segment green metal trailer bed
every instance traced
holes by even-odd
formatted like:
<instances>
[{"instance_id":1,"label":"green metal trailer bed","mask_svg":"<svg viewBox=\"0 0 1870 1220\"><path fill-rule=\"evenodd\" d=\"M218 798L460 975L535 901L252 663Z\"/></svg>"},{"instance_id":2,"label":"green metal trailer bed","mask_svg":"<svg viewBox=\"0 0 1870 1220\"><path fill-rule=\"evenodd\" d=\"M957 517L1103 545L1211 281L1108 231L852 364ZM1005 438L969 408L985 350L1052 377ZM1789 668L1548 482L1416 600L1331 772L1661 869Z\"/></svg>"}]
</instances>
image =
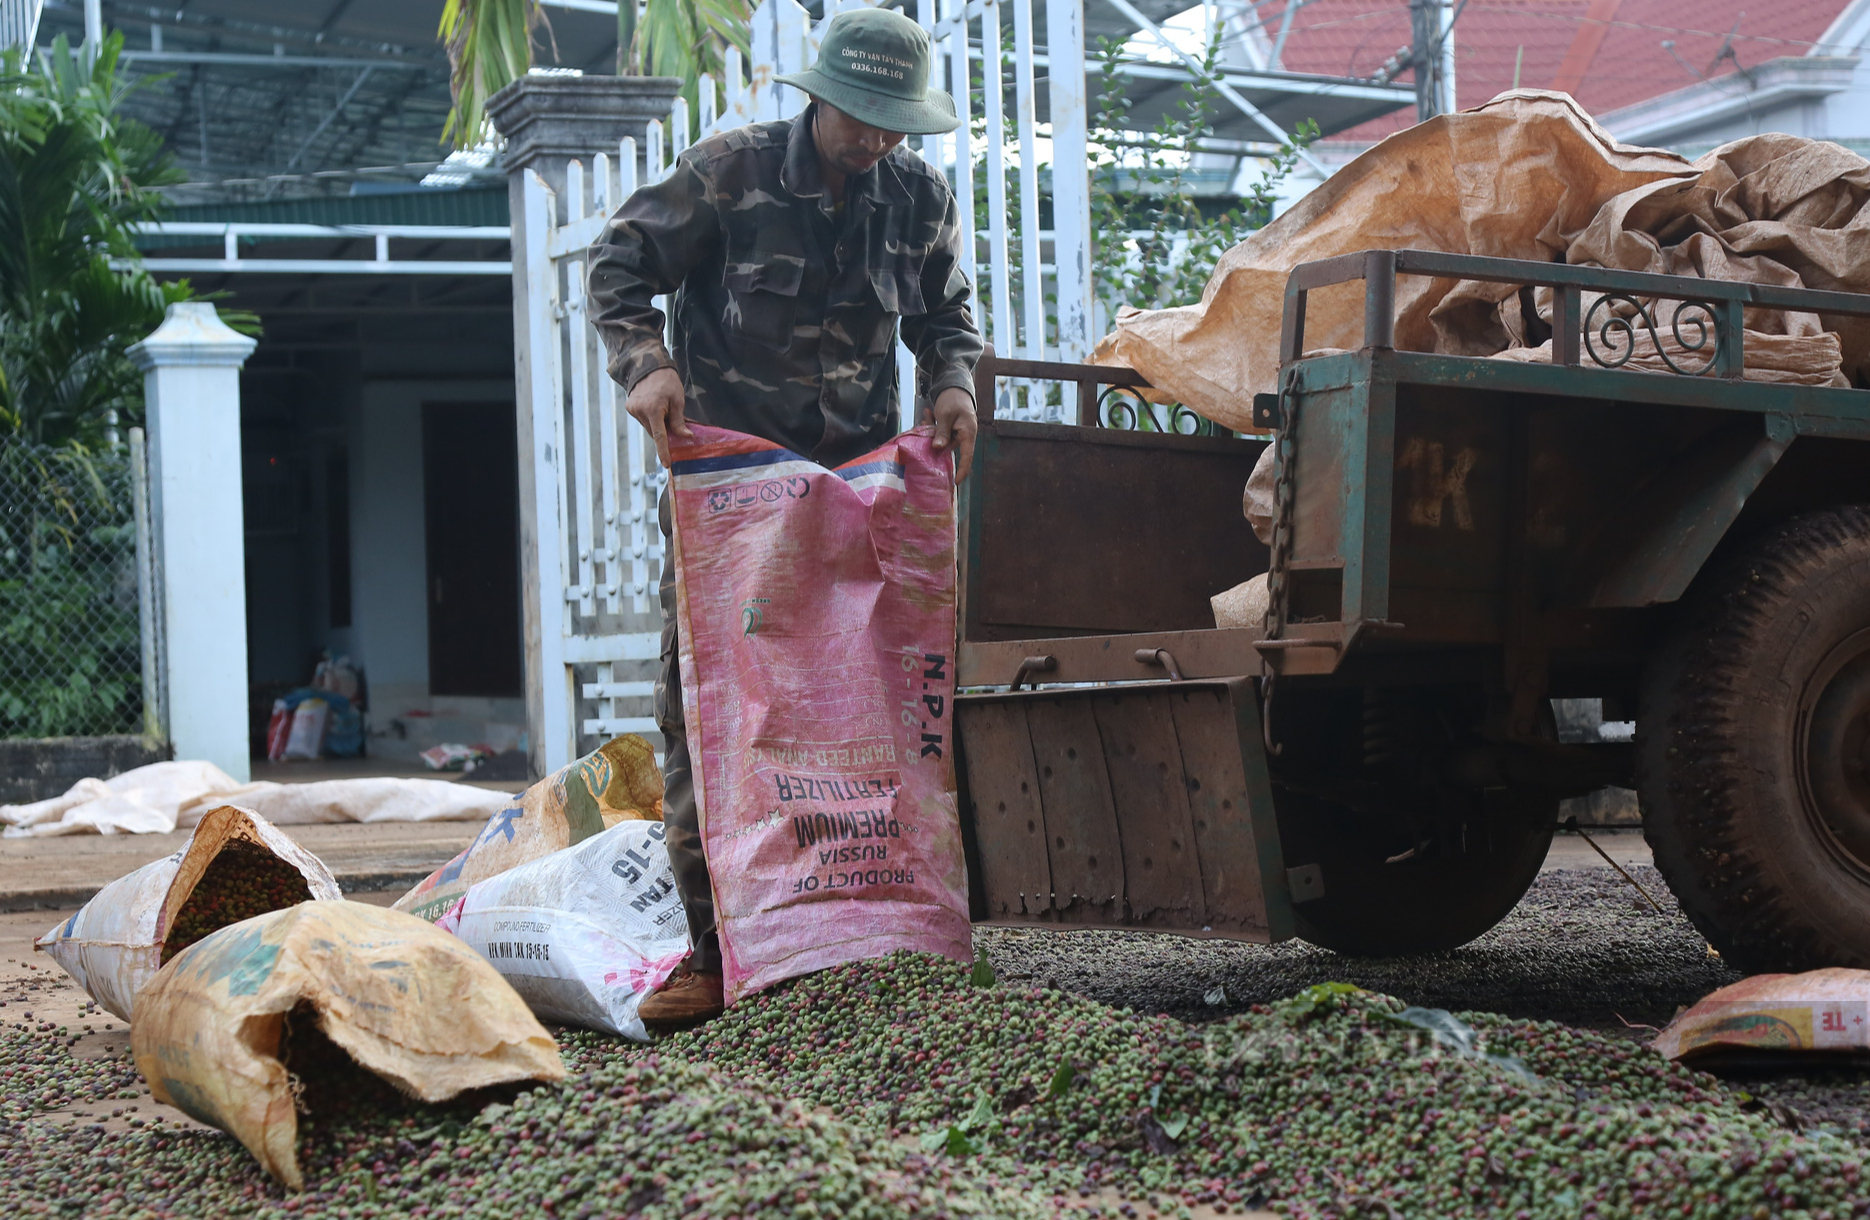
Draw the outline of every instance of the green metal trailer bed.
<instances>
[{"instance_id":1,"label":"green metal trailer bed","mask_svg":"<svg viewBox=\"0 0 1870 1220\"><path fill-rule=\"evenodd\" d=\"M1744 322L1784 311L1818 315L1828 330L1870 319L1870 297L1416 251L1372 251L1297 267L1287 289L1278 392L1255 400L1255 419L1277 435L1275 538L1268 549L1247 528L1240 496L1265 439L1097 428L1112 399L1147 388L1127 370L986 359L976 400L990 406L997 377L1040 377L1077 384L1077 426L984 418L974 476L964 488L958 770L977 919L1062 926L1142 927L1270 942L1295 935L1342 952L1385 954L1448 948L1474 938L1506 914L1538 873L1562 799L1609 785L1638 787L1658 867L1708 940L1745 969L1870 964L1870 391L1745 380ZM1409 353L1392 347L1398 275L1506 285L1551 344L1545 361ZM1354 352L1307 353L1303 323L1310 294L1363 289L1365 344ZM1558 742L1551 699L1602 699L1606 720L1636 719L1635 742ZM1265 571L1272 605L1263 628L1214 629L1208 597Z\"/></svg>"}]
</instances>

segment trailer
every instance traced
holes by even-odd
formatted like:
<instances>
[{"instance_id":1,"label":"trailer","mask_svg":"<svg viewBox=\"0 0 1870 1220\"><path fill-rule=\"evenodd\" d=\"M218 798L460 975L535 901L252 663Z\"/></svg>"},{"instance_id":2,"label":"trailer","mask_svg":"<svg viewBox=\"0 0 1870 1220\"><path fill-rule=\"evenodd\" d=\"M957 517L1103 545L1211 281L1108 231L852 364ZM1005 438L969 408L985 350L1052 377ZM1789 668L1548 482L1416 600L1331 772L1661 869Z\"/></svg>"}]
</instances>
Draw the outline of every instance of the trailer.
<instances>
[{"instance_id":1,"label":"trailer","mask_svg":"<svg viewBox=\"0 0 1870 1220\"><path fill-rule=\"evenodd\" d=\"M976 388L983 418L973 477L963 486L957 774L975 917L980 922L1162 930L1267 943L1295 937L1347 954L1386 955L1452 949L1508 914L1539 872L1563 799L1612 785L1637 788L1657 866L1699 931L1732 963L1748 971L1870 965L1870 391L1743 379L1745 320L1779 310L1817 315L1831 331L1870 320L1870 296L1407 250L1376 250L1298 266L1287 283L1278 392L1256 397L1253 417L1277 439L1094 427L1118 395L1144 411L1142 378L1114 368L984 359ZM1549 317L1549 360L1482 358L1395 350L1392 340L1397 276L1479 281L1517 289L1525 318ZM1075 388L1077 425L994 419L997 378L1047 378ZM1304 341L1307 296L1362 289L1363 347L1311 354ZM1555 698L1602 699L1605 719L1636 721L1635 741L1559 742L1551 706ZM1274 542L1257 541L1240 510L1243 486L1266 443L1277 444ZM1264 628L1215 629L1208 598L1264 571L1271 599Z\"/></svg>"}]
</instances>

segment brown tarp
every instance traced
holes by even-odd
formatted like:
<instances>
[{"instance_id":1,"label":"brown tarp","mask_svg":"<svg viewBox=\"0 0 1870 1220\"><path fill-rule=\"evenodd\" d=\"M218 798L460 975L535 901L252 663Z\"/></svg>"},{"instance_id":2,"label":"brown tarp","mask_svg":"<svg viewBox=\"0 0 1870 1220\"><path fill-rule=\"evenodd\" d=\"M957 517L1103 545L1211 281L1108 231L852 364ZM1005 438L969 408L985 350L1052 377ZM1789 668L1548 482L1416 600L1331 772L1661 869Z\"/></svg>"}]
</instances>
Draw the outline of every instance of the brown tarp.
<instances>
[{"instance_id":1,"label":"brown tarp","mask_svg":"<svg viewBox=\"0 0 1870 1220\"><path fill-rule=\"evenodd\" d=\"M1232 429L1249 430L1252 394L1275 389L1283 295L1288 272L1300 263L1372 248L1413 248L1847 291L1870 292L1870 162L1835 144L1784 135L1756 136L1730 143L1691 163L1675 154L1619 144L1567 95L1520 89L1470 111L1440 117L1389 137L1346 166L1283 215L1223 256L1198 305L1153 311L1120 310L1115 332L1100 342L1095 362L1131 366L1187 406ZM1408 350L1549 361L1550 343L1530 348L1515 287L1409 276L1397 280L1395 346ZM1870 384L1870 324L1749 309L1745 342L1747 377L1814 384ZM1307 349L1351 349L1362 345L1362 284L1357 282L1314 292L1307 305ZM1700 361L1677 347L1670 329L1672 302L1660 310L1664 349L1681 363ZM1641 327L1632 368L1665 368ZM1539 294L1539 313L1550 322L1550 294Z\"/></svg>"}]
</instances>

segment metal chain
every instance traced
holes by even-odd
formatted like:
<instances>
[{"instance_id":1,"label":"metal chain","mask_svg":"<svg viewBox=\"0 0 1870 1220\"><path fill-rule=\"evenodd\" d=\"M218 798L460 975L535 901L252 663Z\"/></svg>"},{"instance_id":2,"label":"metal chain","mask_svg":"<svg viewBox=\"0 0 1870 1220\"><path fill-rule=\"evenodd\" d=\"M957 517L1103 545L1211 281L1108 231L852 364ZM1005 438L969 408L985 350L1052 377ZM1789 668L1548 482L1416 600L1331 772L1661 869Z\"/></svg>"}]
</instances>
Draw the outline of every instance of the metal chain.
<instances>
[{"instance_id":1,"label":"metal chain","mask_svg":"<svg viewBox=\"0 0 1870 1220\"><path fill-rule=\"evenodd\" d=\"M1279 393L1279 424L1275 437L1275 471L1274 484L1275 518L1268 573L1268 605L1264 622L1264 635L1267 640L1281 639L1286 621L1287 571L1292 549L1292 533L1295 515L1295 445L1299 406L1299 369L1295 364L1283 370ZM1267 753L1276 756L1282 749L1272 741L1271 714L1276 675L1268 653L1262 653L1261 713L1263 740Z\"/></svg>"},{"instance_id":2,"label":"metal chain","mask_svg":"<svg viewBox=\"0 0 1870 1220\"><path fill-rule=\"evenodd\" d=\"M1274 482L1275 520L1268 575L1269 601L1264 625L1267 639L1281 639L1286 620L1287 570L1291 555L1295 497L1294 471L1295 461L1295 438L1299 405L1297 390L1299 369L1289 366L1284 372L1279 393L1279 427L1275 437L1275 475Z\"/></svg>"}]
</instances>

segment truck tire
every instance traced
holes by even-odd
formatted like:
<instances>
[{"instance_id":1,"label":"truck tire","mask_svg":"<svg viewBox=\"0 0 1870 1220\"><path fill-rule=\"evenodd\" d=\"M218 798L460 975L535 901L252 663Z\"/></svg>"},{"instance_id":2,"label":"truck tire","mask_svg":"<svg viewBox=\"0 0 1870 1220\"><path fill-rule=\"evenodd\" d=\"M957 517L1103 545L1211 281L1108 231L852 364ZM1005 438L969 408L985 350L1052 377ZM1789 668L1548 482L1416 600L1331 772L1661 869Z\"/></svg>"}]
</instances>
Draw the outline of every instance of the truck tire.
<instances>
[{"instance_id":1,"label":"truck tire","mask_svg":"<svg viewBox=\"0 0 1870 1220\"><path fill-rule=\"evenodd\" d=\"M1549 849L1556 815L1556 800L1521 800L1507 816L1490 818L1488 842L1472 844L1466 853L1450 857L1405 860L1393 865L1371 848L1371 840L1342 825L1343 812L1312 802L1290 802L1292 818L1282 806L1279 820L1288 863L1318 863L1324 879L1324 896L1295 906L1297 937L1319 947L1352 956L1387 957L1454 949L1487 932L1510 912L1536 878Z\"/></svg>"},{"instance_id":2,"label":"truck tire","mask_svg":"<svg viewBox=\"0 0 1870 1220\"><path fill-rule=\"evenodd\" d=\"M1281 693L1273 718L1286 747L1273 767L1275 809L1287 867L1318 866L1324 895L1295 905L1296 936L1322 948L1352 956L1386 957L1453 949L1487 932L1511 911L1536 878L1549 849L1557 814L1558 797L1534 790L1467 790L1427 782L1434 769L1424 762L1467 738L1462 726L1477 716L1485 698L1477 692L1419 689L1401 694L1421 730L1402 752L1401 766L1372 771L1360 731L1363 709L1345 703L1342 692ZM1306 777L1331 775L1362 777L1340 797ZM1412 840L1426 822L1436 827L1432 849L1393 861L1411 850Z\"/></svg>"},{"instance_id":3,"label":"truck tire","mask_svg":"<svg viewBox=\"0 0 1870 1220\"><path fill-rule=\"evenodd\" d=\"M1675 633L1646 669L1638 722L1639 778L1645 834L1662 874L1697 928L1731 965L1750 972L1810 969L1829 966L1870 967L1870 507L1842 507L1795 517L1753 539L1697 578Z\"/></svg>"}]
</instances>

